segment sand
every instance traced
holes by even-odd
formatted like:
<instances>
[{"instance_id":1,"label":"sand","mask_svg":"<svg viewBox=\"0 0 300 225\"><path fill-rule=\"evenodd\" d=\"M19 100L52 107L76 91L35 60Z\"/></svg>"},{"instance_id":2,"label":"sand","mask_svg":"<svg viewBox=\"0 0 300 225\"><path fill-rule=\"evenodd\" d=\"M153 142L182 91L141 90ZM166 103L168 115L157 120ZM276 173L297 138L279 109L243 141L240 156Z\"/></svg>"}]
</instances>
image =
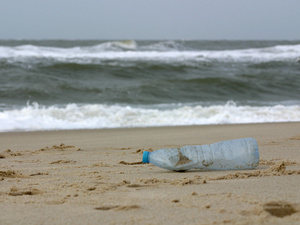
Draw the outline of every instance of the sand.
<instances>
[{"instance_id":1,"label":"sand","mask_svg":"<svg viewBox=\"0 0 300 225\"><path fill-rule=\"evenodd\" d=\"M224 125L145 128L89 130L31 132L0 133L0 224L65 224L211 224L300 224L300 123L271 123L265 124ZM181 147L185 145L205 144L247 137L257 138L260 154L260 164L256 170L223 171L200 171L195 170L182 173L164 170L149 164L141 164L143 150L151 151L166 147Z\"/></svg>"}]
</instances>

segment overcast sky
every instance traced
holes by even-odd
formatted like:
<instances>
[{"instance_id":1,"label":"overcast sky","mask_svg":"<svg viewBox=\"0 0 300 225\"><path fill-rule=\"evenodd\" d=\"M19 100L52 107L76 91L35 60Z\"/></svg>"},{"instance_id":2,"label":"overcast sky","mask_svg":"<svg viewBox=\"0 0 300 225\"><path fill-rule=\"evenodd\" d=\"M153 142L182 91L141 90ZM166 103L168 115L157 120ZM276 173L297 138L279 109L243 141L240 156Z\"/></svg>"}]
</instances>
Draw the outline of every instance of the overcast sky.
<instances>
[{"instance_id":1,"label":"overcast sky","mask_svg":"<svg viewBox=\"0 0 300 225\"><path fill-rule=\"evenodd\" d=\"M230 39L277 39L300 40L300 0L0 0L0 39L132 39L136 40L143 39Z\"/></svg>"}]
</instances>

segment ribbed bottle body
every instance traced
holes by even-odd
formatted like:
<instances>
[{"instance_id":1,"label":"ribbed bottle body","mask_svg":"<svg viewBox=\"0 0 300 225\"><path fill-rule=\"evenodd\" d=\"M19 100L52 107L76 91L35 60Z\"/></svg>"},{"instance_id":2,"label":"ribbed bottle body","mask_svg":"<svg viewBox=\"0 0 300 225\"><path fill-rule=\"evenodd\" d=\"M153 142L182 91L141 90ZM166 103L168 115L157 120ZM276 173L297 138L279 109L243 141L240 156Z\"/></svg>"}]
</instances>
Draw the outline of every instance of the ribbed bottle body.
<instances>
[{"instance_id":1,"label":"ribbed bottle body","mask_svg":"<svg viewBox=\"0 0 300 225\"><path fill-rule=\"evenodd\" d=\"M162 149L152 152L147 153L148 155L148 161L152 164L165 169L180 171L195 169L221 170L240 169L250 169L254 168L258 165L259 159L258 145L255 139L251 138L247 138L243 139L233 140L220 142L209 145L199 145L185 146L181 148L170 148Z\"/></svg>"}]
</instances>

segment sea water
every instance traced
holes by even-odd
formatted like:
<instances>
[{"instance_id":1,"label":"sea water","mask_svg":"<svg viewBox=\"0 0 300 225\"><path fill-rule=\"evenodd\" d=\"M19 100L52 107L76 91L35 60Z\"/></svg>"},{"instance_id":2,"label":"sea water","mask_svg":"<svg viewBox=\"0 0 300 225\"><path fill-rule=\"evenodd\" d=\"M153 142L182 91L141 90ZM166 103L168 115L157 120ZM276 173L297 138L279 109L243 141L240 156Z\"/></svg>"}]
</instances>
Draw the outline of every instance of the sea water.
<instances>
[{"instance_id":1,"label":"sea water","mask_svg":"<svg viewBox=\"0 0 300 225\"><path fill-rule=\"evenodd\" d=\"M162 41L133 41L73 40L0 40L0 131L21 131L73 129L85 129L188 125L275 122L300 121L300 41Z\"/></svg>"}]
</instances>

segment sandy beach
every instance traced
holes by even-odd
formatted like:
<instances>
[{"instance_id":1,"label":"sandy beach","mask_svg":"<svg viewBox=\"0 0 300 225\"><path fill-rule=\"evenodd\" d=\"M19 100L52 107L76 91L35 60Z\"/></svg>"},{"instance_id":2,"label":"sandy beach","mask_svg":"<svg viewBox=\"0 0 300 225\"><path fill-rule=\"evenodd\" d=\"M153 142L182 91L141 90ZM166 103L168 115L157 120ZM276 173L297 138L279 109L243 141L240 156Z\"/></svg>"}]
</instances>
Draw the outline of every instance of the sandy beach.
<instances>
[{"instance_id":1,"label":"sandy beach","mask_svg":"<svg viewBox=\"0 0 300 225\"><path fill-rule=\"evenodd\" d=\"M300 224L300 123L270 123L267 124L219 125L117 129L23 132L0 133L0 225L18 224L136 224ZM167 147L181 147L185 145L206 144L246 137L256 138L259 146L260 164L256 170L225 171L199 171L195 170L181 173L164 170L149 164L141 164L143 150L151 151Z\"/></svg>"}]
</instances>

